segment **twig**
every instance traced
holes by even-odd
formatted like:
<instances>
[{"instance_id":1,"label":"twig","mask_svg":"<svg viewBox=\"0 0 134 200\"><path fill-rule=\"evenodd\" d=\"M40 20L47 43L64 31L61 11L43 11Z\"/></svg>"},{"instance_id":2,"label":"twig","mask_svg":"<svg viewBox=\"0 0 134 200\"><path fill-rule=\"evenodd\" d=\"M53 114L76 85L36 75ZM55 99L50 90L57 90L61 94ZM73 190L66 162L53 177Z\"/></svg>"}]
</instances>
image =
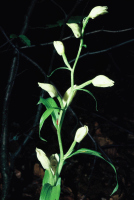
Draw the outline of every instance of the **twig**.
<instances>
[{"instance_id":1,"label":"twig","mask_svg":"<svg viewBox=\"0 0 134 200\"><path fill-rule=\"evenodd\" d=\"M19 53L15 46L13 61L12 62L11 69L7 85L4 101L2 116L2 125L1 144L1 169L3 181L2 188L2 194L1 199L4 200L6 199L9 191L9 187L12 175L13 174L10 174L9 168L8 149L8 114L10 99L12 90L14 83L15 78L17 74L18 67L18 63L19 65L18 58L17 60ZM29 18L33 9L34 5L35 7L36 0L34 0L32 1L28 11L27 16L26 16L24 25L20 33L23 34L26 32L28 25ZM17 57L16 58L16 53L17 55Z\"/></svg>"}]
</instances>

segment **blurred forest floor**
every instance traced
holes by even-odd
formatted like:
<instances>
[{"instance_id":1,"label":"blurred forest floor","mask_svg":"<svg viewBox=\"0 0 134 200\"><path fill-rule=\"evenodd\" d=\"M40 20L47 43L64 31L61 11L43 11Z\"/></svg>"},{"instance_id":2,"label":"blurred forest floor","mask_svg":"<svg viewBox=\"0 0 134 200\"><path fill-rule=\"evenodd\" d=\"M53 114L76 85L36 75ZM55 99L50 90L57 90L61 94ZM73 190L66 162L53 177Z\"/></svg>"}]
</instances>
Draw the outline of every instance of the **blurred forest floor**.
<instances>
[{"instance_id":1,"label":"blurred forest floor","mask_svg":"<svg viewBox=\"0 0 134 200\"><path fill-rule=\"evenodd\" d=\"M121 199L128 200L134 199L134 162L133 164L134 156L134 145L133 147L134 136L130 134L126 134L123 130L113 127L107 122L105 122L96 116L92 116L92 121L89 116L83 116L78 118L85 123L83 124L89 125L90 120L90 132L95 140L100 146L111 160L116 168L118 174L119 188L117 192L110 197L110 195L116 184L115 174L112 168L104 161L100 159L93 156L84 155L76 156L68 160L64 166L61 174L62 182L61 195L60 200L75 200L73 199L82 200L117 200ZM24 154L20 155L17 160L12 182L11 189L9 197L10 200L21 199L35 200L39 199L40 194L42 185L42 180L44 175L44 171L39 163L36 158L35 154L31 153L32 149L35 148L35 142L37 145L37 141L31 140ZM94 149L94 145L86 137L78 147L82 146L87 148ZM129 119L125 118L123 122L127 124L128 130L132 130L134 126L134 121ZM51 147L46 146L48 155L52 155L51 154L52 149L56 151L57 148L54 142L49 146ZM10 152L14 151L18 145L18 141L15 141L10 144ZM71 142L73 136L66 137L66 145ZM64 126L64 130L68 131L69 128L66 123ZM51 135L49 133L48 140L53 140ZM44 146L43 142L39 142L38 146ZM114 122L118 121L118 117L114 117ZM93 163L95 158L95 164ZM104 158L106 158L104 154Z\"/></svg>"}]
</instances>

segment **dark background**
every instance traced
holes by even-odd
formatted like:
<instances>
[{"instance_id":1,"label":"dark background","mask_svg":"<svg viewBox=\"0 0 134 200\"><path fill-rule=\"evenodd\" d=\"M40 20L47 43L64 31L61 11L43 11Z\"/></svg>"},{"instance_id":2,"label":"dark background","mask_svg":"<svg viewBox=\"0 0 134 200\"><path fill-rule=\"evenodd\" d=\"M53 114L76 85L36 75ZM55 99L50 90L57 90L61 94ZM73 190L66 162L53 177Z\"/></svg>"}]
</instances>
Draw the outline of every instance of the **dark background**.
<instances>
[{"instance_id":1,"label":"dark background","mask_svg":"<svg viewBox=\"0 0 134 200\"><path fill-rule=\"evenodd\" d=\"M82 0L71 16L87 16L92 8L99 5L104 6L108 6L109 13L92 20L90 20L86 28L84 41L88 48L82 50L82 53L99 51L101 52L85 56L79 60L75 73L75 84L80 84L95 77L100 74L106 75L111 79L115 81L115 85L110 88L97 88L90 85L85 88L92 92L96 98L98 103L98 113L95 109L95 102L90 95L82 92L78 92L71 106L79 118L81 118L83 123L86 122L92 127L94 117L101 121L103 116L105 120L101 123L105 123L107 118L115 124L133 133L134 107L133 97L134 85L134 74L133 70L134 64L134 42L129 42L129 40L134 39L134 22L133 1L113 1L107 0L97 1L91 1ZM38 88L37 82L44 82L44 77L39 70L24 58L20 56L18 72L13 89L9 109L9 135L13 132L17 124L20 127L16 130L19 132L20 143L22 142L24 135L31 128L37 109L37 104L40 94L40 88ZM36 46L19 50L39 64L47 75L51 62L53 49L53 44L42 46L40 45L60 39L62 27L58 26L54 28L46 28L46 24L56 24L57 21L64 19L64 14L51 0L39 0L35 7L29 22L29 28L25 35L30 39L31 44ZM1 1L0 12L0 25L9 38L11 34L19 35L21 29L23 25L26 14L31 1L20 0L18 1L14 0L6 1ZM0 110L2 114L3 103L13 55L13 50L9 44L0 49L0 90L1 96ZM70 77L68 71L60 70L52 75L49 80L53 82L62 95L70 86ZM63 38L70 36L70 39L63 41L65 46L66 54L69 61L75 58L79 44L79 39L74 38L70 29L65 27ZM55 2L62 7L67 15L77 1L57 0ZM58 67L64 66L62 59L58 54L55 54L51 72ZM120 141L125 143L126 131L123 136L109 133L109 135L115 142ZM0 36L0 46L7 41L1 31ZM25 46L19 39L12 41L20 47ZM109 30L113 32L101 31L96 33L86 34L97 30ZM38 139L39 146L38 132L38 127L33 139ZM35 141L32 149L28 151L33 153L34 147L38 144ZM112 47L112 49L103 53L101 50ZM115 46L127 41L129 43L116 47Z\"/></svg>"}]
</instances>

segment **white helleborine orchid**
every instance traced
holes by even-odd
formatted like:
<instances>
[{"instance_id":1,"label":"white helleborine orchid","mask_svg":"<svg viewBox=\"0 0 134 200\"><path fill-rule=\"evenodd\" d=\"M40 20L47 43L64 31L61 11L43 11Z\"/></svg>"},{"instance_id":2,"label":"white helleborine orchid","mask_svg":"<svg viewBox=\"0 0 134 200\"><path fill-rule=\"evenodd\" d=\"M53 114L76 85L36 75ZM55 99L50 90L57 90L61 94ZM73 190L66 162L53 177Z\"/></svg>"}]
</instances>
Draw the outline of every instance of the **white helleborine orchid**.
<instances>
[{"instance_id":1,"label":"white helleborine orchid","mask_svg":"<svg viewBox=\"0 0 134 200\"><path fill-rule=\"evenodd\" d=\"M67 23L67 24L71 29L73 32L75 37L77 38L81 37L81 29L79 25L75 23Z\"/></svg>"},{"instance_id":2,"label":"white helleborine orchid","mask_svg":"<svg viewBox=\"0 0 134 200\"><path fill-rule=\"evenodd\" d=\"M102 15L108 13L107 9L109 8L106 6L97 6L93 8L89 14L88 17L93 19L100 15Z\"/></svg>"},{"instance_id":3,"label":"white helleborine orchid","mask_svg":"<svg viewBox=\"0 0 134 200\"><path fill-rule=\"evenodd\" d=\"M36 148L36 151L37 157L41 164L43 168L49 170L50 168L50 161L44 152L40 149Z\"/></svg>"},{"instance_id":4,"label":"white helleborine orchid","mask_svg":"<svg viewBox=\"0 0 134 200\"><path fill-rule=\"evenodd\" d=\"M47 83L39 83L38 81L39 88L40 86L43 90L47 91L52 98L59 96L58 95L56 88L52 85Z\"/></svg>"},{"instance_id":5,"label":"white helleborine orchid","mask_svg":"<svg viewBox=\"0 0 134 200\"><path fill-rule=\"evenodd\" d=\"M63 43L60 41L54 41L53 44L56 50L59 55L63 55L65 53L65 49Z\"/></svg>"},{"instance_id":6,"label":"white helleborine orchid","mask_svg":"<svg viewBox=\"0 0 134 200\"><path fill-rule=\"evenodd\" d=\"M63 101L62 99L64 107L66 104L69 106L73 99L76 94L77 90L73 91L73 94L71 99L69 99L71 91L71 86L65 93L63 97ZM74 89L76 86L78 85L74 85Z\"/></svg>"},{"instance_id":7,"label":"white helleborine orchid","mask_svg":"<svg viewBox=\"0 0 134 200\"><path fill-rule=\"evenodd\" d=\"M92 84L97 87L110 87L114 85L114 81L103 75L99 75L97 76L92 80Z\"/></svg>"},{"instance_id":8,"label":"white helleborine orchid","mask_svg":"<svg viewBox=\"0 0 134 200\"><path fill-rule=\"evenodd\" d=\"M87 135L88 131L88 125L87 127L86 125L82 127L77 130L75 136L74 140L79 143L80 142L82 142L80 141L84 139L83 138Z\"/></svg>"}]
</instances>

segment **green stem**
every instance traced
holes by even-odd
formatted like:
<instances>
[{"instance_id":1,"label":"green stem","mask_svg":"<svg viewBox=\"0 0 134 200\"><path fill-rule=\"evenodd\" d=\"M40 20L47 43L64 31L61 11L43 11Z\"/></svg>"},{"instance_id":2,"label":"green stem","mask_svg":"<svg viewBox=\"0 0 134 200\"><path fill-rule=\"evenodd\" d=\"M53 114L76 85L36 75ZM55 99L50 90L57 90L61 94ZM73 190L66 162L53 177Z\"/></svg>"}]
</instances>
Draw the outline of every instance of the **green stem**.
<instances>
[{"instance_id":1,"label":"green stem","mask_svg":"<svg viewBox=\"0 0 134 200\"><path fill-rule=\"evenodd\" d=\"M64 62L71 72L72 69L69 63L65 54L66 53L62 54L62 57Z\"/></svg>"},{"instance_id":2,"label":"green stem","mask_svg":"<svg viewBox=\"0 0 134 200\"><path fill-rule=\"evenodd\" d=\"M59 177L59 175L62 169L63 163L64 165L64 160L70 155L73 150L75 145L76 145L76 141L73 142L68 151L65 155L64 157L62 142L61 137L61 129L65 115L67 109L69 104L68 102L68 105L65 106L64 110L62 110L60 111L59 122L59 126L57 130L58 139L60 151L60 160L57 172ZM63 59L64 62L71 72L71 91L69 97L70 101L71 101L74 91L74 74L75 68L79 58L83 45L83 40L84 30L88 21L88 18L85 18L84 23L83 21L82 34L80 41L79 49L74 63L73 68L71 68L70 64L68 62L65 54L62 55ZM79 89L83 87L84 86L86 86L86 84L90 84L88 80L86 83L85 81L85 83L78 86Z\"/></svg>"},{"instance_id":3,"label":"green stem","mask_svg":"<svg viewBox=\"0 0 134 200\"><path fill-rule=\"evenodd\" d=\"M77 85L75 89L79 89L83 88L88 85L92 83L92 80L88 80L90 81L87 81L84 83L78 86Z\"/></svg>"},{"instance_id":4,"label":"green stem","mask_svg":"<svg viewBox=\"0 0 134 200\"><path fill-rule=\"evenodd\" d=\"M67 158L72 152L73 151L76 144L76 141L74 140L66 154L64 155L64 159L68 159Z\"/></svg>"}]
</instances>

